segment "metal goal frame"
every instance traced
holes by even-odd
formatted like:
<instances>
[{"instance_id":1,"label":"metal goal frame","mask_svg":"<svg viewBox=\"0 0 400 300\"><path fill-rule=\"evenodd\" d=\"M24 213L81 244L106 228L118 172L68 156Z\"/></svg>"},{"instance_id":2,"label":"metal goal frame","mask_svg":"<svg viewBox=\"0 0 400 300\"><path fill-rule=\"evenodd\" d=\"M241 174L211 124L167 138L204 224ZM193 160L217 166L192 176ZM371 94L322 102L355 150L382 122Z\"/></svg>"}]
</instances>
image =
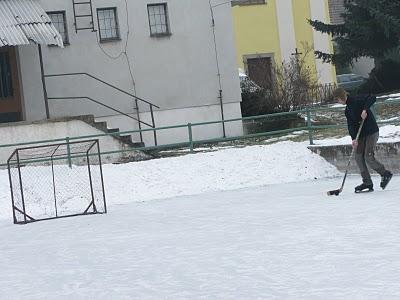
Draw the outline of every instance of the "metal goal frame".
<instances>
[{"instance_id":1,"label":"metal goal frame","mask_svg":"<svg viewBox=\"0 0 400 300\"><path fill-rule=\"evenodd\" d=\"M89 140L27 147L15 149L7 161L14 224L26 224L39 221L87 215L102 214L107 214L107 209L105 193L103 172L99 140ZM84 186L79 186L80 189L85 189L85 197L82 196L82 210L74 213L61 213L58 210L57 195L59 186L63 184L64 178L56 183L56 173L55 168L79 168L79 175L86 169L86 175L82 176L85 181ZM35 196L28 192L23 184L32 179L37 179L26 172L35 168L39 168L46 171L47 177L51 180L53 196L46 194L46 197L52 197L54 202L54 215L48 216L42 215L32 215L27 207L27 201L31 201ZM49 182L43 182L43 185L50 184ZM52 198L46 198L50 203ZM29 156L24 154L29 152ZM87 168L83 168L86 164Z\"/></svg>"}]
</instances>

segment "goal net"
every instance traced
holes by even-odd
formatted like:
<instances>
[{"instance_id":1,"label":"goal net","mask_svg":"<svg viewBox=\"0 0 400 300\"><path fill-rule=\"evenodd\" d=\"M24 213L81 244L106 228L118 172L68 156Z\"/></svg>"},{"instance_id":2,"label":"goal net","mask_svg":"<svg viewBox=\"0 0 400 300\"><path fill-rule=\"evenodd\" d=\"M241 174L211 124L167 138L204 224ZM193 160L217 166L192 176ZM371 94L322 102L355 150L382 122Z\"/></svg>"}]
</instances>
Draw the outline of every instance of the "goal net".
<instances>
[{"instance_id":1,"label":"goal net","mask_svg":"<svg viewBox=\"0 0 400 300\"><path fill-rule=\"evenodd\" d=\"M46 145L16 149L8 160L8 167L12 204L14 224L24 224L41 220L82 215L107 213L99 143L98 140L83 141Z\"/></svg>"}]
</instances>

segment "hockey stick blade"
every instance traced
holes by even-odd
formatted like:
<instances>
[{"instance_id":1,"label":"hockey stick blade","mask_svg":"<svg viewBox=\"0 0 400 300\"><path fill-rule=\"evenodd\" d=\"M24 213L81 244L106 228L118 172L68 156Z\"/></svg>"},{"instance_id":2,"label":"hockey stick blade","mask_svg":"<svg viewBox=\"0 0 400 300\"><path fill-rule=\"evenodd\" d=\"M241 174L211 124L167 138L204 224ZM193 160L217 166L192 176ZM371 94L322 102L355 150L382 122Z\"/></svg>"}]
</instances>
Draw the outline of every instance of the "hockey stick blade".
<instances>
[{"instance_id":1,"label":"hockey stick blade","mask_svg":"<svg viewBox=\"0 0 400 300\"><path fill-rule=\"evenodd\" d=\"M341 192L340 189L336 189L338 190L334 190L327 192L328 197L329 196L334 196L332 195L338 196L340 193Z\"/></svg>"},{"instance_id":2,"label":"hockey stick blade","mask_svg":"<svg viewBox=\"0 0 400 300\"><path fill-rule=\"evenodd\" d=\"M337 196L342 192L347 176L351 161L352 158L355 152L355 148L353 147L352 151L347 163L345 174L343 179L342 184L340 188L336 190L334 190L327 192L328 196L336 195ZM355 140L358 141L361 131L363 127L364 123L365 120L363 119L359 127Z\"/></svg>"}]
</instances>

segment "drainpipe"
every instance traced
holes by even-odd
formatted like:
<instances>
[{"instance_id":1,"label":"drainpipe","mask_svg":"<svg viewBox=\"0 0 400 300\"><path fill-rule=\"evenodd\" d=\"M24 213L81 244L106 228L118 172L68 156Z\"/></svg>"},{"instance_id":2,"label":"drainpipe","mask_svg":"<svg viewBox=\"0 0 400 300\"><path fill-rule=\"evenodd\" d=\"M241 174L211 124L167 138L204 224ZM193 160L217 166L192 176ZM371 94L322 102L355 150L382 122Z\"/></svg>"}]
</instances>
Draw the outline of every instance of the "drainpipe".
<instances>
[{"instance_id":1,"label":"drainpipe","mask_svg":"<svg viewBox=\"0 0 400 300\"><path fill-rule=\"evenodd\" d=\"M50 117L49 107L48 102L48 97L45 79L44 69L43 60L42 49L40 44L38 44L39 57L40 63L41 73L41 77L43 89L45 106L46 115L46 119L49 119Z\"/></svg>"},{"instance_id":2,"label":"drainpipe","mask_svg":"<svg viewBox=\"0 0 400 300\"><path fill-rule=\"evenodd\" d=\"M212 21L212 26L213 38L214 46L216 61L217 72L219 87L219 95L218 97L220 102L221 116L222 121L223 137L224 138L226 137L226 133L225 124L224 120L225 120L224 114L223 101L223 93L221 79L220 69L219 64L218 51L216 38L215 27L215 21L213 9L214 7L229 3L230 5L230 1L228 2L221 3L217 5L213 6L211 4L211 0L209 0L209 3Z\"/></svg>"}]
</instances>

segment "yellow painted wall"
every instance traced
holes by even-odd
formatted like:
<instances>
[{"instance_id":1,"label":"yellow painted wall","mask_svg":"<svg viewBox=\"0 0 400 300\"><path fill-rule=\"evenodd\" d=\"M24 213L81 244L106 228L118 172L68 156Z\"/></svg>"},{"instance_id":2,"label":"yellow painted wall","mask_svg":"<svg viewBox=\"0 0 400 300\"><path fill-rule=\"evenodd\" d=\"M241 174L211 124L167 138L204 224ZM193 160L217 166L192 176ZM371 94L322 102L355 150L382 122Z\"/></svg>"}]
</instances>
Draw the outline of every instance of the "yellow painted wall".
<instances>
[{"instance_id":1,"label":"yellow painted wall","mask_svg":"<svg viewBox=\"0 0 400 300\"><path fill-rule=\"evenodd\" d=\"M280 38L286 38L279 36L278 19L276 5L276 0L268 0L266 4L237 6L232 7L238 68L239 67L244 69L243 57L246 55L268 53L274 53L274 61L277 65L282 63L282 55L281 51ZM296 42L296 46L300 52L305 53L304 43L308 44L310 48L314 48L314 39L313 30L307 20L311 18L311 5L310 0L291 0L293 8L292 12L288 12L288 16L293 18ZM316 59L312 50L306 58L306 63L310 68L316 80L317 78L317 72ZM329 20L329 15L328 0L319 0L325 2L327 20ZM334 80L336 77L335 68L333 66L332 73ZM329 47L333 48L332 42Z\"/></svg>"},{"instance_id":2,"label":"yellow painted wall","mask_svg":"<svg viewBox=\"0 0 400 300\"><path fill-rule=\"evenodd\" d=\"M233 12L236 47L238 64L239 67L244 68L243 60L243 56L249 54L274 53L275 64L281 62L281 54L278 29L277 24L277 19L275 3L276 0L268 0L267 4L259 5L236 6L232 8Z\"/></svg>"},{"instance_id":3,"label":"yellow painted wall","mask_svg":"<svg viewBox=\"0 0 400 300\"><path fill-rule=\"evenodd\" d=\"M317 79L317 71L316 67L315 58L312 48L314 44L313 35L313 31L307 20L311 18L311 9L309 0L292 0L293 11L293 15L295 31L296 42L296 46L301 53L307 53L307 50L306 48L311 47L311 50L308 50L309 53L306 58L306 63L310 68L313 73L315 79Z\"/></svg>"}]
</instances>

